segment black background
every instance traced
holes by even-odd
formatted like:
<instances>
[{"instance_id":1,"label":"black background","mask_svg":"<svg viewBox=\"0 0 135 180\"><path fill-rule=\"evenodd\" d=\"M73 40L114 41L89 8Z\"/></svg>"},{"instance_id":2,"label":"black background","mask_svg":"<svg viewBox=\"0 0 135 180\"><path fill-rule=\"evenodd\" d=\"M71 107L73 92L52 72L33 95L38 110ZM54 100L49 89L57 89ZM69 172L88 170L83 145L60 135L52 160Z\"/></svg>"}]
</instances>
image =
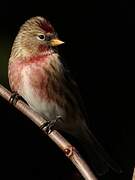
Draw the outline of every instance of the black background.
<instances>
[{"instance_id":1,"label":"black background","mask_svg":"<svg viewBox=\"0 0 135 180\"><path fill-rule=\"evenodd\" d=\"M40 1L32 2L19 1L15 3L5 1L1 4L0 19L0 53L0 81L9 89L7 74L7 65L11 47L14 39L21 24L30 17L39 15L47 18L53 24L61 39L65 41L65 45L59 47L59 51L67 66L70 70L72 75L78 84L89 116L88 123L89 127L111 156L123 169L123 173L120 175L110 172L99 179L104 180L108 179L131 180L135 157L134 139L135 135L134 130L134 105L135 99L134 94L135 90L134 85L134 57L135 40L134 36L135 30L135 8L131 8L132 6L125 2L116 6L113 4L97 4L91 1L89 4L85 2L79 2L73 3L68 1L58 2L38 0ZM54 179L59 180L78 179L76 170L64 156L54 143L49 140L36 126L23 115L12 107L0 97L0 111L1 119L0 131L1 135L0 156L0 166L1 164L0 176L4 175L4 179L8 177L15 179L27 178L42 179Z\"/></svg>"}]
</instances>

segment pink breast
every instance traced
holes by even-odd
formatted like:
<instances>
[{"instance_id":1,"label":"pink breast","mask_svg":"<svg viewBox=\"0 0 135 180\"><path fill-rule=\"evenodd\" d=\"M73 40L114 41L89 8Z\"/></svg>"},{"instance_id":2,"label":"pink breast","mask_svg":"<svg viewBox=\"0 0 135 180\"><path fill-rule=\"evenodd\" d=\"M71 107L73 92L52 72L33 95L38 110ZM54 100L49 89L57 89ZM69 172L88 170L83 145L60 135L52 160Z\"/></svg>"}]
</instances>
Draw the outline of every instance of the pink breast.
<instances>
[{"instance_id":1,"label":"pink breast","mask_svg":"<svg viewBox=\"0 0 135 180\"><path fill-rule=\"evenodd\" d=\"M10 88L11 86L12 91L18 91L20 83L21 78L20 74L21 74L22 67L19 63L15 62L16 63L10 63L8 69L8 73Z\"/></svg>"},{"instance_id":2,"label":"pink breast","mask_svg":"<svg viewBox=\"0 0 135 180\"><path fill-rule=\"evenodd\" d=\"M49 79L48 75L45 71L44 67L41 65L43 64L37 65L37 63L32 63L34 64L30 65L30 72L28 73L30 86L32 89L35 95L35 97L39 97L37 98L41 100L41 102L45 100L51 101L50 100L52 99L49 99L48 94L48 79ZM24 83L25 85L25 82Z\"/></svg>"},{"instance_id":3,"label":"pink breast","mask_svg":"<svg viewBox=\"0 0 135 180\"><path fill-rule=\"evenodd\" d=\"M33 89L35 96L38 96L41 100L46 99L48 99L48 75L45 69L45 66L47 66L46 58L43 60L42 56L37 59L30 59L27 61L21 61L17 60L10 64L9 67L9 82L12 90L15 91L19 92L23 91L23 85L24 86L25 86L29 83L31 88ZM24 94L23 92L21 93Z\"/></svg>"}]
</instances>

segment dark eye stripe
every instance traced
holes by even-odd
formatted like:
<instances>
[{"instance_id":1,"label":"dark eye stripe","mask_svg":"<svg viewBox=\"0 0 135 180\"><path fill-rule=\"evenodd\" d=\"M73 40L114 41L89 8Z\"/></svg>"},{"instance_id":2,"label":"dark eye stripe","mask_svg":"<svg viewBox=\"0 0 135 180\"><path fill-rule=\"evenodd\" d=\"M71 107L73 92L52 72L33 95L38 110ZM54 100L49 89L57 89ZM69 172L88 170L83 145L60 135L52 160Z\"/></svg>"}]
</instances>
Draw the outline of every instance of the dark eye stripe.
<instances>
[{"instance_id":1,"label":"dark eye stripe","mask_svg":"<svg viewBox=\"0 0 135 180\"><path fill-rule=\"evenodd\" d=\"M46 35L45 38L46 41L50 41L52 39L56 37L56 34L52 34L50 35Z\"/></svg>"},{"instance_id":2,"label":"dark eye stripe","mask_svg":"<svg viewBox=\"0 0 135 180\"><path fill-rule=\"evenodd\" d=\"M54 32L53 34L44 35L42 34L38 35L38 38L41 40L49 41L57 36Z\"/></svg>"},{"instance_id":3,"label":"dark eye stripe","mask_svg":"<svg viewBox=\"0 0 135 180\"><path fill-rule=\"evenodd\" d=\"M50 41L52 39L51 35L46 35L45 38L46 41Z\"/></svg>"}]
</instances>

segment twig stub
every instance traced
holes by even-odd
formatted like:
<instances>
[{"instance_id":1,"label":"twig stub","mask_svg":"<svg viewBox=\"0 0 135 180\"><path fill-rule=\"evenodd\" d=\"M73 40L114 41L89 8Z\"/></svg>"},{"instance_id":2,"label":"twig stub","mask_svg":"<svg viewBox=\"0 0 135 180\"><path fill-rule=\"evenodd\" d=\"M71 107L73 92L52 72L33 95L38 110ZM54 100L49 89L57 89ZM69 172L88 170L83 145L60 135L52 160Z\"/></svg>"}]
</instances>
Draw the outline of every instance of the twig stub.
<instances>
[{"instance_id":1,"label":"twig stub","mask_svg":"<svg viewBox=\"0 0 135 180\"><path fill-rule=\"evenodd\" d=\"M69 158L73 155L73 151L75 151L75 147L71 146L68 146L68 147L64 149L64 151L65 155Z\"/></svg>"}]
</instances>

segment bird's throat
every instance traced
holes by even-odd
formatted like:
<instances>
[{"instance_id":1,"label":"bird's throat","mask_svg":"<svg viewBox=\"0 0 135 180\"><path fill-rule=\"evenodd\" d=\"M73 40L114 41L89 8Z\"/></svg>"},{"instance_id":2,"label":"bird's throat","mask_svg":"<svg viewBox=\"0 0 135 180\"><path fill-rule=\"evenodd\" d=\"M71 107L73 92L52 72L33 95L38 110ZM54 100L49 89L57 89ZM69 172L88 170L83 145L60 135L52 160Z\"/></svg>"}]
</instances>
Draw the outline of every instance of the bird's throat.
<instances>
[{"instance_id":1,"label":"bird's throat","mask_svg":"<svg viewBox=\"0 0 135 180\"><path fill-rule=\"evenodd\" d=\"M48 52L49 51L49 47L45 45L41 45L43 44L39 45L38 50L41 54L41 51L43 53L44 52Z\"/></svg>"}]
</instances>

